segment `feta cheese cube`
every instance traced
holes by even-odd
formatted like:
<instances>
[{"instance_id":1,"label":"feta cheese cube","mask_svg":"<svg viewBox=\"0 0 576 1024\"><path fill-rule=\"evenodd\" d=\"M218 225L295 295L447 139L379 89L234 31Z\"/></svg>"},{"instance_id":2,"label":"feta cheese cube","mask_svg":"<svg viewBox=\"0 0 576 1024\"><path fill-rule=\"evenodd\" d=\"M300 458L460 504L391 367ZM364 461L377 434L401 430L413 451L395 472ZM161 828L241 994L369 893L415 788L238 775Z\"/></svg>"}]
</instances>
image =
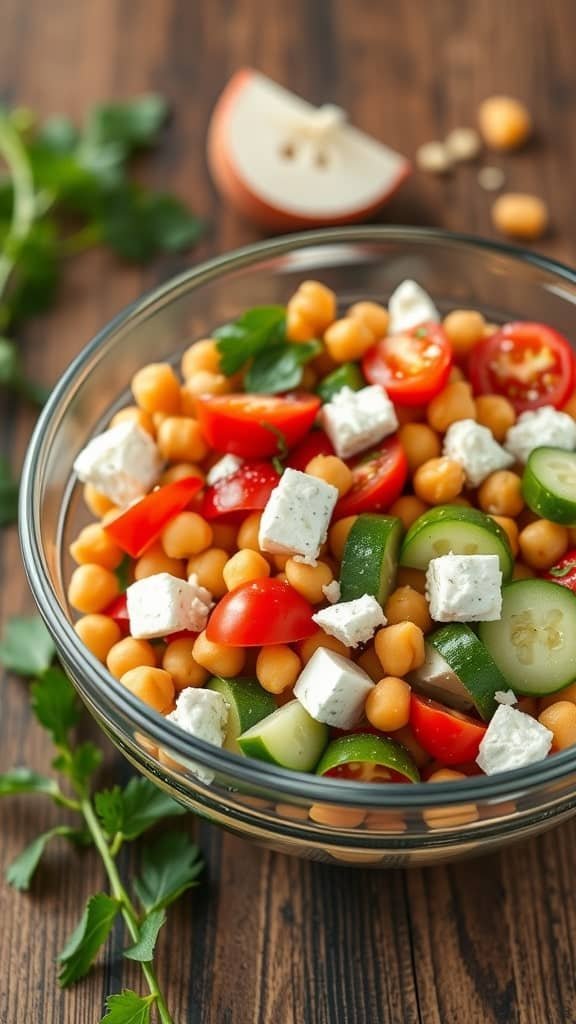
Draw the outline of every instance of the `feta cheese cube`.
<instances>
[{"instance_id":1,"label":"feta cheese cube","mask_svg":"<svg viewBox=\"0 0 576 1024\"><path fill-rule=\"evenodd\" d=\"M501 690L494 692L494 699L499 704L512 706L519 702L515 694L511 689L503 691Z\"/></svg>"},{"instance_id":2,"label":"feta cheese cube","mask_svg":"<svg viewBox=\"0 0 576 1024\"><path fill-rule=\"evenodd\" d=\"M333 652L323 648L318 648L299 676L294 689L294 695L313 719L346 730L353 727L362 719L365 701L375 684L365 672L352 662Z\"/></svg>"},{"instance_id":3,"label":"feta cheese cube","mask_svg":"<svg viewBox=\"0 0 576 1024\"><path fill-rule=\"evenodd\" d=\"M223 746L230 707L219 692L198 688L190 687L181 691L176 702L176 709L165 717L194 737L219 747ZM195 761L184 759L186 766L203 782L210 784L214 778L214 772Z\"/></svg>"},{"instance_id":4,"label":"feta cheese cube","mask_svg":"<svg viewBox=\"0 0 576 1024\"><path fill-rule=\"evenodd\" d=\"M337 488L319 479L302 472L288 468L284 472L279 483L273 490L262 514L259 531L259 546L262 551L296 556L297 560L314 566L321 546L326 539L329 522L339 496Z\"/></svg>"},{"instance_id":5,"label":"feta cheese cube","mask_svg":"<svg viewBox=\"0 0 576 1024\"><path fill-rule=\"evenodd\" d=\"M506 704L501 704L491 720L480 744L477 764L488 775L520 768L544 759L549 753L553 739L553 733L530 716Z\"/></svg>"},{"instance_id":6,"label":"feta cheese cube","mask_svg":"<svg viewBox=\"0 0 576 1024\"><path fill-rule=\"evenodd\" d=\"M429 603L430 616L438 622L465 622L498 620L501 616L502 600L501 590L502 576L497 555L462 555L448 554L431 560L426 573L426 597Z\"/></svg>"},{"instance_id":7,"label":"feta cheese cube","mask_svg":"<svg viewBox=\"0 0 576 1024\"><path fill-rule=\"evenodd\" d=\"M380 605L375 597L366 594L357 599L332 605L330 608L322 609L312 616L313 620L328 634L338 639L347 647L356 647L360 644L366 642L371 638L378 627L385 625L386 619Z\"/></svg>"},{"instance_id":8,"label":"feta cheese cube","mask_svg":"<svg viewBox=\"0 0 576 1024\"><path fill-rule=\"evenodd\" d=\"M340 601L341 593L340 583L336 580L332 580L330 583L322 586L322 591L327 600L332 604L334 604Z\"/></svg>"},{"instance_id":9,"label":"feta cheese cube","mask_svg":"<svg viewBox=\"0 0 576 1024\"><path fill-rule=\"evenodd\" d=\"M211 595L209 591L198 584L196 576L190 576L189 583L168 573L159 573L134 582L126 591L127 605L131 634L137 638L151 638L160 637L183 630L198 632L204 629L211 606Z\"/></svg>"},{"instance_id":10,"label":"feta cheese cube","mask_svg":"<svg viewBox=\"0 0 576 1024\"><path fill-rule=\"evenodd\" d=\"M443 449L443 454L461 465L464 470L468 486L477 487L492 473L510 466L514 463L514 457L496 442L490 430L471 419L465 419L451 423L445 435Z\"/></svg>"},{"instance_id":11,"label":"feta cheese cube","mask_svg":"<svg viewBox=\"0 0 576 1024\"><path fill-rule=\"evenodd\" d=\"M543 406L533 411L526 411L519 416L517 421L507 432L504 444L506 448L518 462L526 463L532 451L538 447L547 446L570 450L576 449L576 422L566 413L558 411L553 406Z\"/></svg>"},{"instance_id":12,"label":"feta cheese cube","mask_svg":"<svg viewBox=\"0 0 576 1024\"><path fill-rule=\"evenodd\" d=\"M344 386L330 401L323 406L321 417L324 428L330 439L338 456L345 459L378 444L382 439L398 429L398 421L394 407L385 391L375 384L356 391Z\"/></svg>"},{"instance_id":13,"label":"feta cheese cube","mask_svg":"<svg viewBox=\"0 0 576 1024\"><path fill-rule=\"evenodd\" d=\"M234 474L243 464L243 460L234 454L225 454L218 462L214 464L208 472L206 477L206 481L209 486L212 486L219 481L224 479Z\"/></svg>"},{"instance_id":14,"label":"feta cheese cube","mask_svg":"<svg viewBox=\"0 0 576 1024\"><path fill-rule=\"evenodd\" d=\"M121 423L92 439L75 459L74 469L81 481L92 485L117 505L123 507L143 497L155 484L161 471L162 462L155 444L149 434L133 421Z\"/></svg>"},{"instance_id":15,"label":"feta cheese cube","mask_svg":"<svg viewBox=\"0 0 576 1024\"><path fill-rule=\"evenodd\" d=\"M392 335L404 332L427 322L438 322L440 318L438 311L427 292L413 280L407 279L396 288L389 300L388 309L390 319L388 333Z\"/></svg>"}]
</instances>

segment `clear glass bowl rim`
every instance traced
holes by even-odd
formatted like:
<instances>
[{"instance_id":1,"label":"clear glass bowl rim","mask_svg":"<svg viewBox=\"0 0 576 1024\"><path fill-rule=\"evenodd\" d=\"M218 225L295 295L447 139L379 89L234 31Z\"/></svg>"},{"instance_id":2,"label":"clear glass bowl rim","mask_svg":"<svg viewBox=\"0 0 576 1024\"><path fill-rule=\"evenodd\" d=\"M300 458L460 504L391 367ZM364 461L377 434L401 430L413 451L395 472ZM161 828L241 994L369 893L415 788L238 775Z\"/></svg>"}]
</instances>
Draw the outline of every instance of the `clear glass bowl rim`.
<instances>
[{"instance_id":1,"label":"clear glass bowl rim","mask_svg":"<svg viewBox=\"0 0 576 1024\"><path fill-rule=\"evenodd\" d=\"M524 249L480 237L436 229L401 226L363 226L302 232L252 244L210 259L162 284L126 307L95 336L73 360L53 390L39 418L29 444L22 474L19 510L20 539L25 570L38 608L64 657L85 680L85 685L96 705L101 702L103 691L112 707L122 714L129 712L135 730L141 730L155 742L256 789L281 792L290 797L368 808L417 810L475 800L486 802L509 799L521 793L544 788L576 770L576 749L563 751L535 765L494 776L475 776L453 783L420 783L399 786L340 781L292 771L236 755L189 736L126 690L85 648L60 607L42 551L38 493L35 482L51 423L65 418L67 398L86 363L122 324L185 285L191 286L224 276L226 272L269 257L285 256L296 249L335 244L351 244L375 241L410 242L488 251L531 265L576 285L576 272L558 261Z\"/></svg>"}]
</instances>

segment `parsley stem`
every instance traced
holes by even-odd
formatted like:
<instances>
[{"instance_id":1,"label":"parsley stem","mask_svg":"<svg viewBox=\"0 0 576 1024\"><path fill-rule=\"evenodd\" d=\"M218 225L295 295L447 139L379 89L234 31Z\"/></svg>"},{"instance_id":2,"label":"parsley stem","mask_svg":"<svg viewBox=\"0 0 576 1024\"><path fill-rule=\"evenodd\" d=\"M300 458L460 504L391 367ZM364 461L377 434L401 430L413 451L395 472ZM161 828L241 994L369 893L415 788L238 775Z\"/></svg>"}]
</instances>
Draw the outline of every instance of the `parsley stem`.
<instances>
[{"instance_id":1,"label":"parsley stem","mask_svg":"<svg viewBox=\"0 0 576 1024\"><path fill-rule=\"evenodd\" d=\"M81 802L81 810L98 851L102 859L110 884L112 893L120 904L122 913L129 933L135 944L140 938L140 930L137 912L120 878L113 856L111 848L107 842L89 797L84 797ZM150 993L154 996L160 1020L164 1024L175 1024L169 1011L151 962L142 962L141 967L149 988Z\"/></svg>"},{"instance_id":2,"label":"parsley stem","mask_svg":"<svg viewBox=\"0 0 576 1024\"><path fill-rule=\"evenodd\" d=\"M13 205L11 222L2 253L0 253L0 300L2 297L15 263L14 254L18 244L24 240L29 233L35 217L35 200L34 185L31 167L26 151L17 132L5 116L0 115L0 153L9 169L13 190Z\"/></svg>"}]
</instances>

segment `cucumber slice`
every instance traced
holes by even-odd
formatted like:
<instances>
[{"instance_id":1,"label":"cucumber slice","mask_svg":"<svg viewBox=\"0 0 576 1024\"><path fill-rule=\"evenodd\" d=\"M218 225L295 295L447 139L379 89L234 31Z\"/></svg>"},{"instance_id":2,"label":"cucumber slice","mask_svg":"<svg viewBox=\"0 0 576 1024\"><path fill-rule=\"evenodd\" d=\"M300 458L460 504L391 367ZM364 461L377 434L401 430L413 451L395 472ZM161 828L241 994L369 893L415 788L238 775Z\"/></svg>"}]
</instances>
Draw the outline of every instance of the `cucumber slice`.
<instances>
[{"instance_id":1,"label":"cucumber slice","mask_svg":"<svg viewBox=\"0 0 576 1024\"><path fill-rule=\"evenodd\" d=\"M245 755L293 770L306 772L314 769L328 741L329 731L325 724L315 721L296 699L282 706L238 737L238 744Z\"/></svg>"},{"instance_id":2,"label":"cucumber slice","mask_svg":"<svg viewBox=\"0 0 576 1024\"><path fill-rule=\"evenodd\" d=\"M350 362L343 364L322 379L317 388L317 393L324 403L330 402L335 395L345 387L349 387L351 390L356 391L362 389L366 383L360 370L356 363Z\"/></svg>"},{"instance_id":3,"label":"cucumber slice","mask_svg":"<svg viewBox=\"0 0 576 1024\"><path fill-rule=\"evenodd\" d=\"M522 489L525 501L532 511L545 518L558 523L570 526L576 525L576 452L550 447L539 447L531 453L523 474Z\"/></svg>"},{"instance_id":4,"label":"cucumber slice","mask_svg":"<svg viewBox=\"0 0 576 1024\"><path fill-rule=\"evenodd\" d=\"M229 706L229 712L225 738L223 745L225 749L238 753L242 752L237 742L240 735L276 710L277 706L273 696L264 690L256 679L244 677L233 679L218 677L213 677L205 688L218 692L222 695Z\"/></svg>"},{"instance_id":5,"label":"cucumber slice","mask_svg":"<svg viewBox=\"0 0 576 1024\"><path fill-rule=\"evenodd\" d=\"M449 624L435 632L427 638L427 646L431 647L443 660L460 685L460 697L462 704L454 705L467 712L474 708L485 721L489 721L498 706L493 695L498 691L508 689L507 682L486 648L470 627L464 624ZM445 702L450 704L450 698Z\"/></svg>"},{"instance_id":6,"label":"cucumber slice","mask_svg":"<svg viewBox=\"0 0 576 1024\"><path fill-rule=\"evenodd\" d=\"M352 734L340 737L329 744L316 768L316 774L324 775L330 772L334 775L356 781L366 781L381 782L390 781L389 772L393 771L414 782L418 782L420 777L418 770L412 758L406 749L398 743L390 739L369 734ZM384 769L379 774L377 769Z\"/></svg>"},{"instance_id":7,"label":"cucumber slice","mask_svg":"<svg viewBox=\"0 0 576 1024\"><path fill-rule=\"evenodd\" d=\"M345 548L340 574L341 600L345 602L359 598L366 594L374 596L383 607L395 583L399 551L403 533L402 522L396 517L373 514L363 514L358 517L349 534Z\"/></svg>"},{"instance_id":8,"label":"cucumber slice","mask_svg":"<svg viewBox=\"0 0 576 1024\"><path fill-rule=\"evenodd\" d=\"M432 559L450 553L461 555L484 554L498 554L504 581L511 578L513 567L513 558L506 532L491 517L476 509L460 506L445 505L433 508L422 515L413 523L405 537L400 554L400 565L425 571Z\"/></svg>"},{"instance_id":9,"label":"cucumber slice","mask_svg":"<svg viewBox=\"0 0 576 1024\"><path fill-rule=\"evenodd\" d=\"M503 589L502 617L499 621L479 623L479 635L512 690L517 693L538 696L543 696L561 689L576 679L576 595L565 587L545 580L527 579L507 584Z\"/></svg>"}]
</instances>

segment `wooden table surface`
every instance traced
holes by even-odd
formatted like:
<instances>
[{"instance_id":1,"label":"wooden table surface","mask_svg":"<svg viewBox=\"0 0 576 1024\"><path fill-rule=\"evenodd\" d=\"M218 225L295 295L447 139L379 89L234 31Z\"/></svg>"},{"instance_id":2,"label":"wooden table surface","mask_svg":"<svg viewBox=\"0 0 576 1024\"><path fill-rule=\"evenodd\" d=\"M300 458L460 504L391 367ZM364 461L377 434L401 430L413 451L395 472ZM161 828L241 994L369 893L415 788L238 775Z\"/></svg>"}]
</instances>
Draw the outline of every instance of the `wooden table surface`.
<instances>
[{"instance_id":1,"label":"wooden table surface","mask_svg":"<svg viewBox=\"0 0 576 1024\"><path fill-rule=\"evenodd\" d=\"M576 69L574 59L576 6L572 0L415 0L394 5L377 0L145 0L0 0L0 98L45 112L64 111L79 118L91 102L158 89L172 101L175 116L161 148L146 163L149 182L178 191L210 222L209 234L189 259L199 259L260 237L223 206L212 189L205 166L204 143L210 109L227 78L239 65L254 65L315 101L336 101L362 127L410 155L420 143L473 120L478 103L486 95L502 91L525 98L539 127L534 143L516 157L489 160L505 168L511 189L540 192L549 201L554 228L541 251L576 263L573 198L576 157ZM576 1020L576 923L575 870L576 822L525 844L478 861L403 873L336 869L268 853L201 823L196 831L209 864L209 882L173 910L159 945L160 974L177 1021L197 1024L570 1024ZM97 857L53 847L29 896L0 888L0 1024L91 1024L100 1018L104 994L141 981L119 956L123 936L116 930L107 957L77 989L63 995L56 987L53 957L73 927L84 898L104 883ZM137 294L183 265L170 261L145 273L126 270L100 252L71 267L58 310L29 329L26 339L28 364L47 382L53 382L68 361L111 316ZM490 196L478 189L475 168L465 167L444 181L416 174L383 215L392 222L425 223L490 235ZM51 750L30 718L24 684L6 677L2 690L0 770L20 761L46 770ZM25 797L1 806L0 861L4 866L34 834L54 821L52 808ZM31 609L14 531L6 531L0 542L0 614L9 615ZM2 400L0 435L3 450L17 460L22 455L32 421ZM127 765L109 748L109 771L125 780Z\"/></svg>"}]
</instances>

